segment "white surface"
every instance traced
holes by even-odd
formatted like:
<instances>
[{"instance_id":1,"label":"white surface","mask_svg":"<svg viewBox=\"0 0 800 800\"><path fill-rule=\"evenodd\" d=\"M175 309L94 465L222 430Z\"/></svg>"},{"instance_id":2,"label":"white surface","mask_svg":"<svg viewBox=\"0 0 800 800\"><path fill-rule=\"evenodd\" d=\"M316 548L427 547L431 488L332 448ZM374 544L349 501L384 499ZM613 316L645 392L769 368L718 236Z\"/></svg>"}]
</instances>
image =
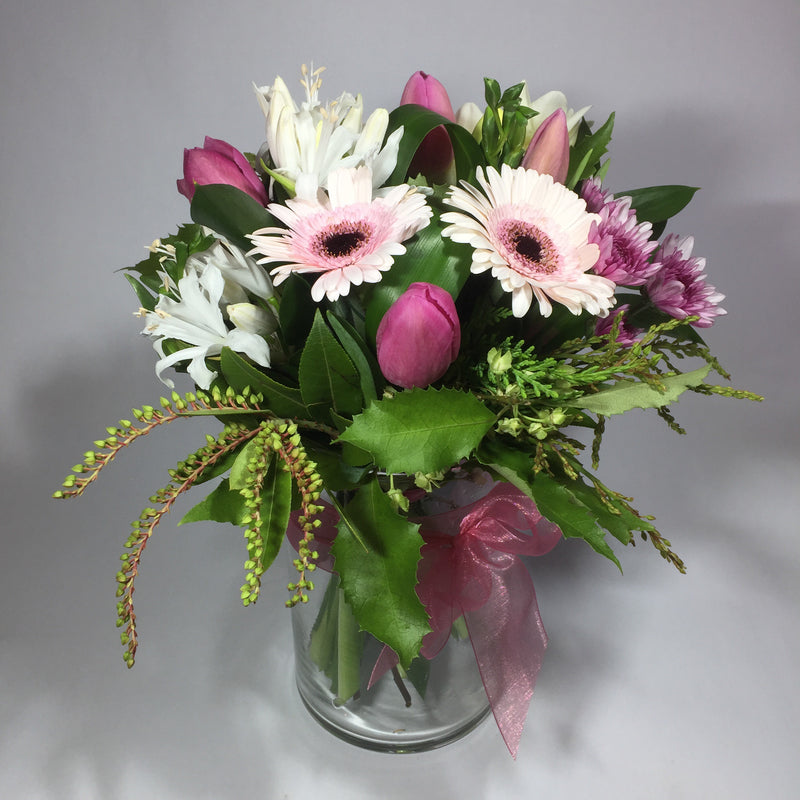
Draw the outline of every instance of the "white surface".
<instances>
[{"instance_id":1,"label":"white surface","mask_svg":"<svg viewBox=\"0 0 800 800\"><path fill-rule=\"evenodd\" d=\"M800 659L798 507L798 289L800 8L794 0L587 3L439 2L320 4L307 2L135 3L33 0L0 9L0 206L3 354L0 400L4 519L0 565L0 797L24 800L138 798L444 798L794 798L800 785L797 664ZM263 122L249 85L282 74L293 87L301 61L328 65L324 95L361 90L368 108L396 103L407 76L421 67L446 83L455 104L481 97L484 74L506 85L527 77L534 93L561 87L575 107L591 102L596 122L618 111L608 185L617 190L668 182L704 187L671 229L693 235L730 313L707 336L737 386L763 391L769 399L759 406L721 399L687 398L674 408L690 435L676 437L653 415L613 421L601 475L653 514L690 569L684 578L661 561L649 545L621 552L625 576L575 541L532 565L542 612L551 640L516 763L511 761L492 723L447 749L416 757L370 754L333 740L306 717L294 692L281 573L255 609L238 607L244 545L235 529L165 523L146 553L136 599L142 642L134 671L124 669L114 624L114 574L128 524L179 457L193 449L203 426L188 423L131 449L81 502L60 505L47 497L105 426L163 393L153 374L153 354L130 315L135 300L116 269L140 259L143 245L189 218L187 205L174 189L183 151L209 134L248 150L259 147Z\"/></svg>"}]
</instances>

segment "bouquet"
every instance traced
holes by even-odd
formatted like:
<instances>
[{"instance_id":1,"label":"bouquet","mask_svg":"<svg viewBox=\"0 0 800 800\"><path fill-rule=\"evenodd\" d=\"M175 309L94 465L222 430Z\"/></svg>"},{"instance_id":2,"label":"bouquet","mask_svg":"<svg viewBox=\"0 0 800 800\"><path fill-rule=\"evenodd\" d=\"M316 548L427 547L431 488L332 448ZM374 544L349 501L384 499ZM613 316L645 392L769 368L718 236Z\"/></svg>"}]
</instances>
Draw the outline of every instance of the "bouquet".
<instances>
[{"instance_id":1,"label":"bouquet","mask_svg":"<svg viewBox=\"0 0 800 800\"><path fill-rule=\"evenodd\" d=\"M728 378L700 336L724 311L689 237L664 232L668 221L689 202L697 189L673 184L613 192L605 185L614 114L597 127L555 91L532 100L525 82L506 89L486 78L483 108L469 102L455 114L443 85L421 71L408 80L399 107L365 115L362 98L347 93L324 105L319 98L322 70L303 68L299 104L280 78L255 92L266 119L266 140L254 154L214 138L184 153L184 175L177 187L190 201L191 222L151 244L148 257L125 272L158 357L155 374L171 389L170 369L188 374L196 389L171 395L110 427L55 494L62 498L80 495L127 445L179 418L214 417L222 427L169 472L169 480L133 524L117 578L118 620L127 665L132 667L139 641L132 597L141 559L153 531L182 493L213 480L217 485L181 519L232 523L245 531L243 605L257 601L262 581L287 536L297 551L286 605L308 602L318 565L334 572L355 630L367 632L383 646L374 671L400 669L405 677L431 650L432 639L445 640L489 602L463 599L452 576L468 576L467 561L492 582L507 567L519 570L519 555L546 551L563 536L579 538L619 567L612 540L628 546L638 533L681 572L684 564L652 522L596 476L605 421L634 408L652 409L675 432L683 432L669 409L683 392L760 399L709 380L711 373ZM452 483L477 475L487 489L442 549L424 522L424 503ZM514 674L482 679L499 723L508 711L524 717L538 664L516 664ZM546 638L535 610L533 627L543 650ZM477 546L476 530L499 533ZM503 733L513 753L519 732ZM513 694L523 672L529 689ZM349 696L340 674L340 703Z\"/></svg>"}]
</instances>

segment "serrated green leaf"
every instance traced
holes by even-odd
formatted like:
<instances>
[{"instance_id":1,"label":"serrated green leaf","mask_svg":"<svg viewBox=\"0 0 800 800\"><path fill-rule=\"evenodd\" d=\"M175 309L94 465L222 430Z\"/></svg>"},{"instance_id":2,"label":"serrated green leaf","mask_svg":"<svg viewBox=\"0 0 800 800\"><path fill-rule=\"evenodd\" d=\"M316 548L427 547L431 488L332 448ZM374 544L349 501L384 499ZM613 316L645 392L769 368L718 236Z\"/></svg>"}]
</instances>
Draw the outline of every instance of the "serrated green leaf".
<instances>
[{"instance_id":1,"label":"serrated green leaf","mask_svg":"<svg viewBox=\"0 0 800 800\"><path fill-rule=\"evenodd\" d=\"M329 422L331 410L341 415L353 415L363 407L359 375L354 365L325 322L318 308L302 353L299 368L299 381L302 398L312 417Z\"/></svg>"},{"instance_id":2,"label":"serrated green leaf","mask_svg":"<svg viewBox=\"0 0 800 800\"><path fill-rule=\"evenodd\" d=\"M673 403L687 389L701 384L710 370L709 364L695 370L685 373L681 373L661 378L666 390L662 392L644 382L623 380L611 387L590 395L584 395L565 404L604 416L621 414L634 408L659 408Z\"/></svg>"},{"instance_id":3,"label":"serrated green leaf","mask_svg":"<svg viewBox=\"0 0 800 800\"><path fill-rule=\"evenodd\" d=\"M239 393L247 387L263 396L265 406L279 417L295 418L308 416L308 410L303 402L299 389L281 384L247 361L239 354L227 348L223 348L220 359L220 365L223 376L228 384Z\"/></svg>"},{"instance_id":4,"label":"serrated green leaf","mask_svg":"<svg viewBox=\"0 0 800 800\"><path fill-rule=\"evenodd\" d=\"M417 527L396 513L391 502L381 489L376 479L358 489L354 498L344 509L345 520L340 521L332 550L335 560L334 567L340 576L346 600L360 626L396 652L404 669L418 653L424 636L430 629L427 614L415 591L417 566L423 541ZM351 526L358 531L358 538L353 534ZM357 538L366 543L367 551Z\"/></svg>"},{"instance_id":5,"label":"serrated green leaf","mask_svg":"<svg viewBox=\"0 0 800 800\"><path fill-rule=\"evenodd\" d=\"M340 440L357 446L371 454L375 463L387 472L426 473L447 469L462 458L468 457L493 425L494 415L474 395L451 389L416 388L373 403L363 412L355 417L349 428L340 436Z\"/></svg>"},{"instance_id":6,"label":"serrated green leaf","mask_svg":"<svg viewBox=\"0 0 800 800\"><path fill-rule=\"evenodd\" d=\"M187 512L177 525L194 522L208 520L223 523L230 523L237 526L241 526L248 511L244 503L244 499L238 491L230 488L228 479L223 479L218 486L199 503Z\"/></svg>"},{"instance_id":7,"label":"serrated green leaf","mask_svg":"<svg viewBox=\"0 0 800 800\"><path fill-rule=\"evenodd\" d=\"M245 235L262 228L276 226L277 222L260 203L244 192L230 185L213 184L211 185L197 185L191 202L190 213L194 222L208 227L245 251L252 249L252 243Z\"/></svg>"}]
</instances>

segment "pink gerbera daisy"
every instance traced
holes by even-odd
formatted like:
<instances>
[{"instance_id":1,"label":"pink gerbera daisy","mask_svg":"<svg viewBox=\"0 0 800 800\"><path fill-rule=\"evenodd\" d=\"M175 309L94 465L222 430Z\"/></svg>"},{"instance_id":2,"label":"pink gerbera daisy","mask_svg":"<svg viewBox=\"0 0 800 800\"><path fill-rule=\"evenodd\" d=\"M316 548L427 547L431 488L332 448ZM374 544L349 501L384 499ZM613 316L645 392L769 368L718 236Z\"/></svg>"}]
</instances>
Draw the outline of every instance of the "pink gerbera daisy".
<instances>
[{"instance_id":1,"label":"pink gerbera daisy","mask_svg":"<svg viewBox=\"0 0 800 800\"><path fill-rule=\"evenodd\" d=\"M690 257L694 242L692 237L681 238L673 233L664 239L653 259L661 265L659 271L646 282L647 295L656 307L677 319L684 319L689 316L700 316L699 320L692 324L697 327L709 327L716 316L727 314L718 304L724 299L724 295L717 292L715 288L707 283L704 272L705 258Z\"/></svg>"},{"instance_id":2,"label":"pink gerbera daisy","mask_svg":"<svg viewBox=\"0 0 800 800\"><path fill-rule=\"evenodd\" d=\"M535 296L542 316L549 316L552 311L551 300L561 303L577 316L584 308L594 315L605 316L614 302L614 283L608 279L589 272L599 256L599 246L588 241L590 228L597 215L587 213L585 201L549 176L521 168L513 169L504 164L499 172L490 166L485 172L478 168L476 176L483 192L462 180L460 188L452 187L447 203L460 211L444 213L440 219L451 224L443 230L443 235L474 247L471 272L480 273L490 269L505 291L512 293L512 310L515 317L522 317L527 313Z\"/></svg>"},{"instance_id":3,"label":"pink gerbera daisy","mask_svg":"<svg viewBox=\"0 0 800 800\"><path fill-rule=\"evenodd\" d=\"M271 227L258 230L249 236L254 245L251 255L260 255L259 264L280 263L270 271L277 286L294 273L322 273L310 289L313 300L319 303L325 295L331 301L348 294L350 286L380 281L382 272L391 268L393 257L406 252L402 243L427 225L432 214L423 195L407 185L391 187L381 196L373 198L372 175L368 166L333 171L328 178L328 191L287 200L285 205L271 204L268 210L288 227Z\"/></svg>"}]
</instances>

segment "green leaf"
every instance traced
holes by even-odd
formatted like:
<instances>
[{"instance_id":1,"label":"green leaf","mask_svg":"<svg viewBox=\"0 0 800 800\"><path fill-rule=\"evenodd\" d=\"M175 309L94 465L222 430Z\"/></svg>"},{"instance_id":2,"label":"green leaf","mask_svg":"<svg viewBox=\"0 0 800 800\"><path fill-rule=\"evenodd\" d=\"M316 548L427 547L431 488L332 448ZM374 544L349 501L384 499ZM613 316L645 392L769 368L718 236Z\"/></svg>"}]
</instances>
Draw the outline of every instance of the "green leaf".
<instances>
[{"instance_id":1,"label":"green leaf","mask_svg":"<svg viewBox=\"0 0 800 800\"><path fill-rule=\"evenodd\" d=\"M570 160L569 171L566 183L567 188L572 189L582 180L593 175L602 157L606 152L611 139L616 115L612 112L606 122L594 133L588 133L588 126L581 125L581 134L570 152Z\"/></svg>"},{"instance_id":2,"label":"green leaf","mask_svg":"<svg viewBox=\"0 0 800 800\"><path fill-rule=\"evenodd\" d=\"M376 463L387 472L426 473L447 469L462 458L469 456L494 423L494 415L474 395L451 389L416 388L373 403L362 413L355 417L349 428L340 436L340 440L357 446L371 454Z\"/></svg>"},{"instance_id":3,"label":"green leaf","mask_svg":"<svg viewBox=\"0 0 800 800\"><path fill-rule=\"evenodd\" d=\"M344 349L356 368L358 372L363 400L363 405L368 405L372 401L377 399L374 371L380 375L377 363L363 341L349 324L337 318L332 312L327 312L327 318L328 322L335 333Z\"/></svg>"},{"instance_id":4,"label":"green leaf","mask_svg":"<svg viewBox=\"0 0 800 800\"><path fill-rule=\"evenodd\" d=\"M223 184L196 185L190 209L191 216L194 222L208 227L245 251L252 249L252 242L245 236L255 230L278 225L275 220L260 203L244 192L232 186Z\"/></svg>"},{"instance_id":5,"label":"green leaf","mask_svg":"<svg viewBox=\"0 0 800 800\"><path fill-rule=\"evenodd\" d=\"M391 502L381 489L376 479L358 490L354 498L344 509L345 518L338 524L338 534L332 547L336 570L340 575L346 600L360 626L396 652L404 669L418 653L424 636L430 629L427 614L415 591L417 566L423 541L418 532L418 527L396 513ZM351 526L358 531L358 537L354 536ZM367 552L360 542L359 538L367 545Z\"/></svg>"},{"instance_id":6,"label":"green leaf","mask_svg":"<svg viewBox=\"0 0 800 800\"><path fill-rule=\"evenodd\" d=\"M292 476L284 467L284 462L280 458L272 457L261 487L261 502L260 511L263 522L261 534L263 541L263 552L258 560L264 570L268 569L278 554L288 525L292 502Z\"/></svg>"},{"instance_id":7,"label":"green leaf","mask_svg":"<svg viewBox=\"0 0 800 800\"><path fill-rule=\"evenodd\" d=\"M605 540L605 528L626 545L630 539L630 530L645 530L648 524L626 511L620 503L612 502L622 513L618 516L605 507L593 487L589 487L579 479L573 480L565 476L559 481L542 472L534 475L532 459L513 445L496 439L483 442L478 452L478 459L504 480L515 486L532 498L541 514L560 528L565 537L583 538L597 552L608 558L620 567L618 560Z\"/></svg>"},{"instance_id":8,"label":"green leaf","mask_svg":"<svg viewBox=\"0 0 800 800\"><path fill-rule=\"evenodd\" d=\"M309 655L314 662L325 674L331 682L331 690L336 695L336 704L343 704L353 696L360 688L360 665L364 642L364 636L340 588L339 575L332 574L324 595L319 613L311 632L309 644Z\"/></svg>"},{"instance_id":9,"label":"green leaf","mask_svg":"<svg viewBox=\"0 0 800 800\"><path fill-rule=\"evenodd\" d=\"M557 525L565 537L582 538L597 552L612 561L621 569L619 561L605 540L605 532L599 524L596 516L580 497L580 481L574 482L569 479L559 482L543 472L539 472L531 483L532 497L539 511L544 517Z\"/></svg>"},{"instance_id":10,"label":"green leaf","mask_svg":"<svg viewBox=\"0 0 800 800\"><path fill-rule=\"evenodd\" d=\"M232 466L229 479L230 489L238 491L245 488L249 488L252 482L249 468L249 464L256 455L260 452L261 446L256 439L251 439L240 449Z\"/></svg>"},{"instance_id":11,"label":"green leaf","mask_svg":"<svg viewBox=\"0 0 800 800\"><path fill-rule=\"evenodd\" d=\"M674 216L686 206L699 188L680 185L663 185L615 193L615 197L630 196L632 200L631 206L636 212L638 222L650 222L654 224L665 221Z\"/></svg>"},{"instance_id":12,"label":"green leaf","mask_svg":"<svg viewBox=\"0 0 800 800\"><path fill-rule=\"evenodd\" d=\"M476 167L484 163L482 150L469 131L443 116L418 105L406 104L396 108L390 113L387 136L402 125L404 132L399 148L397 164L386 185L398 185L405 182L409 166L420 144L430 131L441 125L445 127L453 146L457 176L462 179L474 180Z\"/></svg>"},{"instance_id":13,"label":"green leaf","mask_svg":"<svg viewBox=\"0 0 800 800\"><path fill-rule=\"evenodd\" d=\"M589 395L584 395L564 404L605 416L609 416L623 413L634 408L658 408L671 404L687 389L701 384L710 370L710 366L706 365L690 372L661 377L666 390L662 392L646 383L639 381L622 380L611 387Z\"/></svg>"},{"instance_id":14,"label":"green leaf","mask_svg":"<svg viewBox=\"0 0 800 800\"><path fill-rule=\"evenodd\" d=\"M314 315L315 305L311 298L309 285L300 275L293 274L280 286L280 330L287 346L290 346L298 342L304 342L312 326Z\"/></svg>"},{"instance_id":15,"label":"green leaf","mask_svg":"<svg viewBox=\"0 0 800 800\"><path fill-rule=\"evenodd\" d=\"M302 353L299 368L299 379L302 398L313 418L328 422L330 418L330 410L348 416L358 412L363 406L359 375L354 365L325 322L318 308L312 327Z\"/></svg>"},{"instance_id":16,"label":"green leaf","mask_svg":"<svg viewBox=\"0 0 800 800\"><path fill-rule=\"evenodd\" d=\"M242 392L247 387L263 396L265 406L278 416L287 418L306 417L309 413L304 403L299 389L287 386L276 381L246 360L242 356L228 348L223 348L220 361L221 371L228 385L238 392Z\"/></svg>"},{"instance_id":17,"label":"green leaf","mask_svg":"<svg viewBox=\"0 0 800 800\"><path fill-rule=\"evenodd\" d=\"M430 224L405 243L406 252L394 258L393 266L372 289L367 302L366 323L366 335L370 343L374 343L378 325L388 309L413 282L424 282L436 285L448 291L455 301L469 276L473 248L453 242L441 236L441 228L438 209L434 209L434 215Z\"/></svg>"},{"instance_id":18,"label":"green leaf","mask_svg":"<svg viewBox=\"0 0 800 800\"><path fill-rule=\"evenodd\" d=\"M141 306L148 311L153 311L156 303L156 299L146 287L134 277L126 272L124 276L134 290Z\"/></svg>"},{"instance_id":19,"label":"green leaf","mask_svg":"<svg viewBox=\"0 0 800 800\"><path fill-rule=\"evenodd\" d=\"M187 523L208 520L223 523L230 523L237 526L242 526L248 511L244 503L244 499L238 491L230 488L228 479L223 479L218 486L199 503L187 512L179 522L178 526Z\"/></svg>"}]
</instances>

